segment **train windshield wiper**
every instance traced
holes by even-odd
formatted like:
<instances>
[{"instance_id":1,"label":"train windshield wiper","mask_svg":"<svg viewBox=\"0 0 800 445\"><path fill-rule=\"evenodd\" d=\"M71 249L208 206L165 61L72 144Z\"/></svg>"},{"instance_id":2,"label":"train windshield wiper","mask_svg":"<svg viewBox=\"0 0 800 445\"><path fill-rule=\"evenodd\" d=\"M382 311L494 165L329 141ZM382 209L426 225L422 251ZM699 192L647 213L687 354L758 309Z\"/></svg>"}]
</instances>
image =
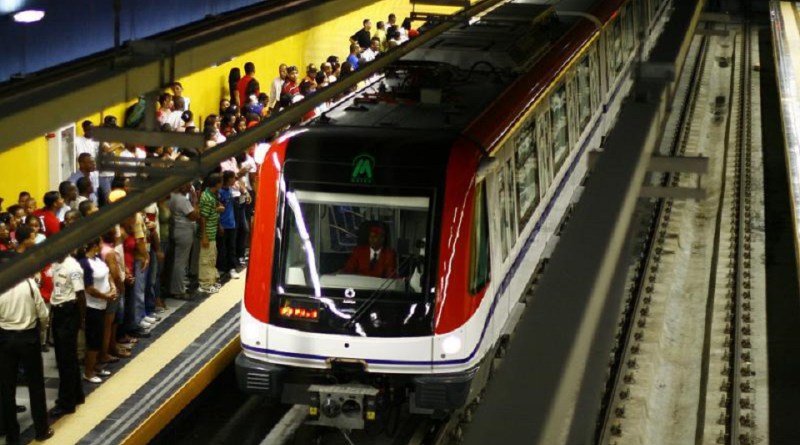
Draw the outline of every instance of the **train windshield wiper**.
<instances>
[{"instance_id":1,"label":"train windshield wiper","mask_svg":"<svg viewBox=\"0 0 800 445\"><path fill-rule=\"evenodd\" d=\"M408 264L418 256L416 255L409 255L397 268L394 275L385 279L378 288L373 291L367 299L358 306L352 316L344 323L343 327L349 328L355 325L370 309L380 297L384 295L391 286L394 280L400 278L406 278L398 275L398 271ZM408 293L410 288L409 283L406 283L405 292Z\"/></svg>"}]
</instances>

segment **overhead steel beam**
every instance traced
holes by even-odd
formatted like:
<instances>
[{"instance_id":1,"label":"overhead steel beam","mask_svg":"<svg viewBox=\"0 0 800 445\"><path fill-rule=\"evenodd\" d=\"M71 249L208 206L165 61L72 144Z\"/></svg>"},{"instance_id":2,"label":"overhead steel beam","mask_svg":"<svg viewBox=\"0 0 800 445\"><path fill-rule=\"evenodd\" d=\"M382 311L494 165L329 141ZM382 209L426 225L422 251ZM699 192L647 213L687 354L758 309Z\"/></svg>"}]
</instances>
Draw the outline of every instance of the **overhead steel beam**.
<instances>
[{"instance_id":1,"label":"overhead steel beam","mask_svg":"<svg viewBox=\"0 0 800 445\"><path fill-rule=\"evenodd\" d=\"M465 445L505 444L548 445L593 443L608 371L608 362L625 293L610 292L621 268L626 268L627 261L620 260L636 203L652 154L663 133L674 88L670 80L657 79L636 80L636 98L648 98L647 102L629 102L624 105L615 128L607 137L606 148L592 172L542 276L510 342L509 349L466 430ZM674 65L679 74L703 5L703 0L677 3L672 16L651 56Z\"/></svg>"},{"instance_id":2,"label":"overhead steel beam","mask_svg":"<svg viewBox=\"0 0 800 445\"><path fill-rule=\"evenodd\" d=\"M687 157L683 156L669 156L655 155L651 157L648 167L648 171L655 172L678 172L704 174L708 172L709 168L709 158L704 156Z\"/></svg>"},{"instance_id":3,"label":"overhead steel beam","mask_svg":"<svg viewBox=\"0 0 800 445\"><path fill-rule=\"evenodd\" d=\"M700 187L658 186L643 186L639 195L644 198L651 198L683 200L691 200L700 201L706 198L707 194L707 190Z\"/></svg>"},{"instance_id":4,"label":"overhead steel beam","mask_svg":"<svg viewBox=\"0 0 800 445\"><path fill-rule=\"evenodd\" d=\"M0 152L7 150L104 109L133 100L142 95L163 88L169 82L229 60L236 56L265 46L368 5L376 0L294 0L290 1L268 1L254 7L224 15L215 21L191 25L141 41L132 42L118 51L108 51L97 56L31 75L27 78L0 86Z\"/></svg>"},{"instance_id":5,"label":"overhead steel beam","mask_svg":"<svg viewBox=\"0 0 800 445\"><path fill-rule=\"evenodd\" d=\"M417 37L377 58L357 71L318 91L312 96L292 106L243 133L229 139L224 143L203 153L195 168L182 169L171 175L149 183L142 189L82 220L78 225L67 228L8 263L0 271L0 292L13 286L21 279L32 275L54 260L84 245L109 229L115 224L171 192L192 178L204 175L216 167L223 161L244 151L254 144L269 138L273 134L288 125L301 121L304 115L318 105L348 91L359 82L382 70L405 55L458 24L508 0L484 0L452 16L452 20L444 21Z\"/></svg>"}]
</instances>

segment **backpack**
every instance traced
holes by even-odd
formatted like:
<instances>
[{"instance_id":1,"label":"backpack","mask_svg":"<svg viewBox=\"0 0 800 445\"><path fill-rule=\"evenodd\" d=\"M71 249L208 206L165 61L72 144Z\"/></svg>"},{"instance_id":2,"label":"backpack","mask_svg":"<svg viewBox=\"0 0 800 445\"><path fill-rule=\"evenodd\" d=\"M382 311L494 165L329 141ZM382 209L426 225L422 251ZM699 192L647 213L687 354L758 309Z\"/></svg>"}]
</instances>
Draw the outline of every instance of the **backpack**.
<instances>
[{"instance_id":1,"label":"backpack","mask_svg":"<svg viewBox=\"0 0 800 445\"><path fill-rule=\"evenodd\" d=\"M144 120L145 113L147 108L145 98L140 97L137 102L126 109L124 123L124 128L138 128Z\"/></svg>"}]
</instances>

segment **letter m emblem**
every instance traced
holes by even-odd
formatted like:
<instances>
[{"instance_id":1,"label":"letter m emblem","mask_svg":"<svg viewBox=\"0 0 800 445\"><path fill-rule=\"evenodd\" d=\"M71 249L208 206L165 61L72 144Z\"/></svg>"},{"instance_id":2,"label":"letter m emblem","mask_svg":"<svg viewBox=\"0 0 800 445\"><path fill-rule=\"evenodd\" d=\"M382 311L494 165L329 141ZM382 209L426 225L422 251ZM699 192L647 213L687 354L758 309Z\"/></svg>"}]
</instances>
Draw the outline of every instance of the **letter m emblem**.
<instances>
[{"instance_id":1,"label":"letter m emblem","mask_svg":"<svg viewBox=\"0 0 800 445\"><path fill-rule=\"evenodd\" d=\"M357 155L353 160L353 168L351 178L351 183L371 184L373 181L373 177L375 161L372 156L365 154Z\"/></svg>"}]
</instances>

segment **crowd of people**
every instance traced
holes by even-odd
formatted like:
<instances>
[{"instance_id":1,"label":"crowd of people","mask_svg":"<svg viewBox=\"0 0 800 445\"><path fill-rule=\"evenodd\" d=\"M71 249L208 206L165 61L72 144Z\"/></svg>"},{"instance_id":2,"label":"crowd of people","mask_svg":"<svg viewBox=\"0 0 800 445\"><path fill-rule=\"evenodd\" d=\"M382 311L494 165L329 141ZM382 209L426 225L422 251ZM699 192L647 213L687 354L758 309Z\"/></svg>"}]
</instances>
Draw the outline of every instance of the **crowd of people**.
<instances>
[{"instance_id":1,"label":"crowd of people","mask_svg":"<svg viewBox=\"0 0 800 445\"><path fill-rule=\"evenodd\" d=\"M258 175L255 148L223 162L205 178L188 183L116 225L112 229L0 295L0 435L6 435L6 444L19 444L20 430L16 415L25 409L15 404L16 383L22 372L30 392L31 408L37 440L45 440L55 434L49 424L58 417L73 413L85 400L83 382L99 385L112 374L105 366L130 357L133 348L160 320L168 298L187 300L219 292L223 279L237 279L247 260ZM155 111L143 100L129 107L122 124L115 116L107 116L100 125L108 127L137 127L143 124L145 113L153 112L162 131L203 132L206 150L253 126L276 111L294 104L418 34L408 18L399 26L395 14L390 14L386 22L378 21L374 30L369 19L350 39L350 51L344 63L332 55L319 65L309 63L302 78L298 67L281 64L267 91L262 92L253 62L244 64L244 77L237 67L229 75L230 96L221 99L219 113L207 116L199 130L181 82L172 82L160 97ZM77 167L74 173L55 190L45 193L40 202L28 192L20 192L16 203L4 207L0 197L0 265L76 223L131 193L130 183L138 174L97 170L96 158L101 155L138 159L190 159L199 155L198 150L173 147L147 147L130 144L100 143L92 139L93 121L82 122L83 135L76 138ZM42 354L54 346L60 384L55 405L48 413L45 400ZM310 119L327 109L325 103L304 117Z\"/></svg>"}]
</instances>

